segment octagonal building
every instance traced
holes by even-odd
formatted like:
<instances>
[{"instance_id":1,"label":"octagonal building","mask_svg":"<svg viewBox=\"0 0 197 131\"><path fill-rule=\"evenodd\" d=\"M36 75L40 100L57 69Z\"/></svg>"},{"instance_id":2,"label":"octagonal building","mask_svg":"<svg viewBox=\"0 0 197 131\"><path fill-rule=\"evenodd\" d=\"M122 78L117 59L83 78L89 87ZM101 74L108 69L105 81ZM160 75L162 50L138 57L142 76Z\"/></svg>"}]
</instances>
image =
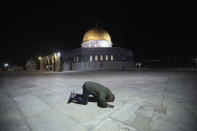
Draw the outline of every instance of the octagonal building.
<instances>
[{"instance_id":1,"label":"octagonal building","mask_svg":"<svg viewBox=\"0 0 197 131\"><path fill-rule=\"evenodd\" d=\"M94 27L86 32L84 36L81 44L81 48L74 49L69 51L61 52L61 58L59 58L57 62L54 60L56 60L54 56L53 55L49 56L47 56L47 61L43 60L41 61L42 65L41 69L45 70L56 71L79 71L100 70L127 70L131 69L135 67L135 63L133 60L133 55L132 51L119 47L112 47L113 45L111 38L109 34L106 30L103 29L98 27ZM51 67L51 69L47 69L45 68ZM55 63L60 63L62 64L53 64ZM52 59L50 64L50 58ZM58 65L58 67L54 67L57 66Z\"/></svg>"},{"instance_id":2,"label":"octagonal building","mask_svg":"<svg viewBox=\"0 0 197 131\"><path fill-rule=\"evenodd\" d=\"M96 27L87 31L84 36L81 45L82 47L80 48L65 52L62 53L62 69L63 71L74 70L80 71L93 70L124 70L131 69L135 67L135 64L133 60L133 53L130 51L126 49L119 47L112 47L113 43L112 44L111 38L108 32L105 30L101 28Z\"/></svg>"}]
</instances>

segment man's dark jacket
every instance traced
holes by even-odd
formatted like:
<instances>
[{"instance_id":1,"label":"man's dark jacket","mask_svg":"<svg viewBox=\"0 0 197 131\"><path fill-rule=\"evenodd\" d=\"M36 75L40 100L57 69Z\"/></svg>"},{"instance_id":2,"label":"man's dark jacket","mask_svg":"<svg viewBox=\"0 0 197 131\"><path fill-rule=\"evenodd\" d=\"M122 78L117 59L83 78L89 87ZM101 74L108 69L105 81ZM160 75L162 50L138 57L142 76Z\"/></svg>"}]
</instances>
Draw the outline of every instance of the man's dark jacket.
<instances>
[{"instance_id":1,"label":"man's dark jacket","mask_svg":"<svg viewBox=\"0 0 197 131\"><path fill-rule=\"evenodd\" d=\"M108 98L112 95L113 95L110 89L109 89L98 83L94 82L87 81L86 83L85 81L85 86L87 89L89 94L94 96L95 97L96 97L98 103L97 103L99 107L106 108L108 106L107 101Z\"/></svg>"}]
</instances>

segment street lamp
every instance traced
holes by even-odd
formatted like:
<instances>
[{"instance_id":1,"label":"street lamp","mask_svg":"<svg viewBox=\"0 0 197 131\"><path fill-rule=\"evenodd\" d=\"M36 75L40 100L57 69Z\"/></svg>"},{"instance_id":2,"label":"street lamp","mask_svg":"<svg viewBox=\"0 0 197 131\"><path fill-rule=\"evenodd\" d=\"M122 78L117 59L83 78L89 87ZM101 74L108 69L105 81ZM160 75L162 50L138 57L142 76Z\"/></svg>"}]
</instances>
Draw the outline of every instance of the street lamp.
<instances>
[{"instance_id":1,"label":"street lamp","mask_svg":"<svg viewBox=\"0 0 197 131\"><path fill-rule=\"evenodd\" d=\"M41 60L43 58L39 56L38 59Z\"/></svg>"},{"instance_id":2,"label":"street lamp","mask_svg":"<svg viewBox=\"0 0 197 131\"><path fill-rule=\"evenodd\" d=\"M4 66L5 68L9 66L9 64L8 63L4 63Z\"/></svg>"},{"instance_id":3,"label":"street lamp","mask_svg":"<svg viewBox=\"0 0 197 131\"><path fill-rule=\"evenodd\" d=\"M61 57L61 53L59 52L57 52L57 56L60 57Z\"/></svg>"}]
</instances>

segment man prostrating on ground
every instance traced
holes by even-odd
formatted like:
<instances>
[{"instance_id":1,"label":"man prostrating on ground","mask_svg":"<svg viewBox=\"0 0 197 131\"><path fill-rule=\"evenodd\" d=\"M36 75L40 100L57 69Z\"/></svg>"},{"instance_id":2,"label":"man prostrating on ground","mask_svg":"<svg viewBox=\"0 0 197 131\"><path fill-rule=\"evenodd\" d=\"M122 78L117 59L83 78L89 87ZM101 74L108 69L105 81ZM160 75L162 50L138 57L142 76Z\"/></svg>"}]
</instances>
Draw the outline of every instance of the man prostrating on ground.
<instances>
[{"instance_id":1,"label":"man prostrating on ground","mask_svg":"<svg viewBox=\"0 0 197 131\"><path fill-rule=\"evenodd\" d=\"M72 92L71 91L68 101L68 105L71 102L75 101L76 102L80 104L86 105L88 104L89 96L90 95L92 95L95 99L97 101L97 105L100 107L105 108L110 107L114 107L113 105L106 103L109 102L113 102L115 98L114 94L113 94L109 88L107 88L104 86L100 84L95 82L87 81L87 83L86 81L82 87L83 91L83 94L79 94Z\"/></svg>"}]
</instances>

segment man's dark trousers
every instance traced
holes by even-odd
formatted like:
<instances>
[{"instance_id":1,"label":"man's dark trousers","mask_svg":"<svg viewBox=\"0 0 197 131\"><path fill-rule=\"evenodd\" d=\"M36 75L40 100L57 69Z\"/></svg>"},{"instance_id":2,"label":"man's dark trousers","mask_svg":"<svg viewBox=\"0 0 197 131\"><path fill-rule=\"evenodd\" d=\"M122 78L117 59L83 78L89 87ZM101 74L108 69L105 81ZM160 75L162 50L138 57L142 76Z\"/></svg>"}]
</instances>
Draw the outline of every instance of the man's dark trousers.
<instances>
[{"instance_id":1,"label":"man's dark trousers","mask_svg":"<svg viewBox=\"0 0 197 131\"><path fill-rule=\"evenodd\" d=\"M82 88L83 90L83 94L76 94L76 97L75 95L74 100L78 102L80 104L88 105L86 104L88 104L89 94L87 88L85 87L85 83Z\"/></svg>"}]
</instances>

